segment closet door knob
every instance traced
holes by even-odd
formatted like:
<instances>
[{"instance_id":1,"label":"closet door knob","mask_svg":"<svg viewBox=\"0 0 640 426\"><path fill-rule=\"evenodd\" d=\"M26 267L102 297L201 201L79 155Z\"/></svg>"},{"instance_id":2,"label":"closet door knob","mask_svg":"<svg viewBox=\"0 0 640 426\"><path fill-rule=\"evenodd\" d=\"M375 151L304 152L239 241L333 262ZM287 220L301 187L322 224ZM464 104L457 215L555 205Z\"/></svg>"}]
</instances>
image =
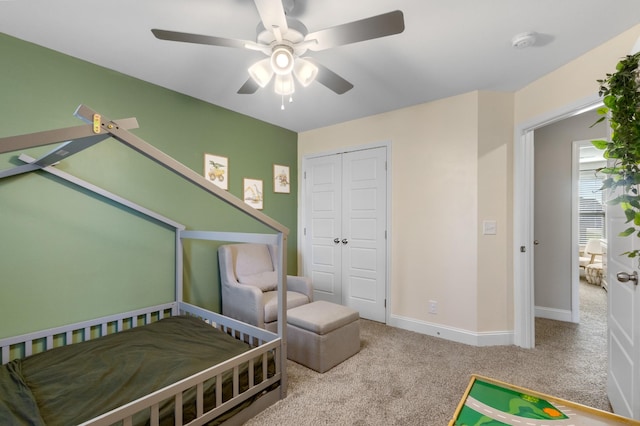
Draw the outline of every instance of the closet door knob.
<instances>
[{"instance_id":1,"label":"closet door knob","mask_svg":"<svg viewBox=\"0 0 640 426\"><path fill-rule=\"evenodd\" d=\"M348 242L349 241L345 238L343 239L342 240L342 244L345 244L345 246Z\"/></svg>"},{"instance_id":2,"label":"closet door knob","mask_svg":"<svg viewBox=\"0 0 640 426\"><path fill-rule=\"evenodd\" d=\"M340 242L339 238L336 238L333 240L335 244L339 244Z\"/></svg>"}]
</instances>

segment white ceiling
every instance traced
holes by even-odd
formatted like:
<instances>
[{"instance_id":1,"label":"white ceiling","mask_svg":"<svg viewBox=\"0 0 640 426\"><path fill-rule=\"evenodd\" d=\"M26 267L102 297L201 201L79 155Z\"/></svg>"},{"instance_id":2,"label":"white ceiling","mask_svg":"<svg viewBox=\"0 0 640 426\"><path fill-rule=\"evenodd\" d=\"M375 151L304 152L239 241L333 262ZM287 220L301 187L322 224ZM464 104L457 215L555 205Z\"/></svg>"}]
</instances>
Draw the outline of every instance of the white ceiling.
<instances>
[{"instance_id":1,"label":"white ceiling","mask_svg":"<svg viewBox=\"0 0 640 426\"><path fill-rule=\"evenodd\" d=\"M242 95L235 93L248 78L247 67L265 56L257 51L157 40L149 30L155 28L254 41L260 17L252 0L0 0L0 30L5 33L297 132L308 130L476 90L515 91L628 29L640 22L640 0L296 0L290 15L301 20L311 32L398 9L404 12L405 29L404 33L307 54L354 84L354 88L341 96L316 82L307 88L298 88L291 104L285 102L285 111L280 110L281 98L268 86L251 95ZM538 33L538 42L532 47L520 50L512 48L512 38L518 34L532 31Z\"/></svg>"}]
</instances>

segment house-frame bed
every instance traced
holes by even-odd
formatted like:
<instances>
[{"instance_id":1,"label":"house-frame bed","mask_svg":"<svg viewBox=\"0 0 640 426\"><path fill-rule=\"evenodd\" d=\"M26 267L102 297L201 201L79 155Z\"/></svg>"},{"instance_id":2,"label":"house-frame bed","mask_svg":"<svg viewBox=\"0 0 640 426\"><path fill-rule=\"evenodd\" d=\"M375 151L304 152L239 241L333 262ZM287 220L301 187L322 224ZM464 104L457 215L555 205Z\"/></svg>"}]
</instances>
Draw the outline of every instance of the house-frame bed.
<instances>
[{"instance_id":1,"label":"house-frame bed","mask_svg":"<svg viewBox=\"0 0 640 426\"><path fill-rule=\"evenodd\" d=\"M115 202L175 230L175 300L164 304L12 337L0 339L0 360L4 367L51 354L82 347L99 341L117 338L166 323L182 318L197 319L198 328L207 333L215 333L244 346L230 357L160 388L153 390L122 405L83 421L83 425L139 424L169 424L240 424L285 396L287 387L286 366L286 283L286 247L288 229L271 218L256 210L128 131L138 126L135 118L112 121L81 104L74 114L87 123L79 126L0 139L0 154L49 144L63 143L50 153L36 160L24 154L19 157L25 164L0 172L0 179L36 170L42 170ZM198 187L268 226L275 233L263 234L188 230L182 225L114 194L52 167L56 163L107 138L116 139ZM232 242L257 242L278 246L281 263L278 273L278 334L269 332L183 301L183 243L190 239ZM100 388L103 381L90 385ZM0 412L3 397L0 391ZM184 411L193 409L188 417ZM167 405L171 414L166 417ZM169 364L165 370L174 369ZM161 369L157 374L166 374Z\"/></svg>"}]
</instances>

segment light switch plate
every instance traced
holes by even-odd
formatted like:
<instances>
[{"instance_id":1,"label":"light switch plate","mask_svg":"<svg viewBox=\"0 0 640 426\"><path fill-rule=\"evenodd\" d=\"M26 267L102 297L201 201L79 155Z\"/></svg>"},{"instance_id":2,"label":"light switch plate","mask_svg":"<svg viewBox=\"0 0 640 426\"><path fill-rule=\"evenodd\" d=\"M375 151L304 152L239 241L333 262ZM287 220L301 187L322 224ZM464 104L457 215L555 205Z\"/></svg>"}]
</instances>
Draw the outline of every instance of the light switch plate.
<instances>
[{"instance_id":1,"label":"light switch plate","mask_svg":"<svg viewBox=\"0 0 640 426\"><path fill-rule=\"evenodd\" d=\"M494 220L487 220L483 221L483 234L486 235L496 235L497 231L497 222Z\"/></svg>"}]
</instances>

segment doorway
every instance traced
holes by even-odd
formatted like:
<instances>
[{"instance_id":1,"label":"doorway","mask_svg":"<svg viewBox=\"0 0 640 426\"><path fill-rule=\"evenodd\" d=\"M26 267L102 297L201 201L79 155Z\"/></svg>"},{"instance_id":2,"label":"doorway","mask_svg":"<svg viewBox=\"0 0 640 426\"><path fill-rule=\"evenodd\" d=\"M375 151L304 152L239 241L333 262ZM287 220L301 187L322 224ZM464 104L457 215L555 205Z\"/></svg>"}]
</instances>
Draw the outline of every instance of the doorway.
<instances>
[{"instance_id":1,"label":"doorway","mask_svg":"<svg viewBox=\"0 0 640 426\"><path fill-rule=\"evenodd\" d=\"M514 148L514 300L514 344L526 348L535 348L535 296L534 273L534 176L534 132L550 125L595 109L602 104L600 99L595 95L586 100L566 106L562 109L521 124L516 127L516 142ZM588 139L574 136L570 139ZM571 253L570 246L565 253ZM568 238L566 244L571 244Z\"/></svg>"},{"instance_id":2,"label":"doorway","mask_svg":"<svg viewBox=\"0 0 640 426\"><path fill-rule=\"evenodd\" d=\"M534 130L534 216L533 220L534 294L535 317L570 322L579 322L579 288L578 263L579 246L575 230L574 211L578 200L574 196L574 180L577 173L578 162L574 159L574 141L585 140L585 144L590 144L590 140L601 138L605 124L591 128L598 118L598 114L592 109Z\"/></svg>"}]
</instances>

